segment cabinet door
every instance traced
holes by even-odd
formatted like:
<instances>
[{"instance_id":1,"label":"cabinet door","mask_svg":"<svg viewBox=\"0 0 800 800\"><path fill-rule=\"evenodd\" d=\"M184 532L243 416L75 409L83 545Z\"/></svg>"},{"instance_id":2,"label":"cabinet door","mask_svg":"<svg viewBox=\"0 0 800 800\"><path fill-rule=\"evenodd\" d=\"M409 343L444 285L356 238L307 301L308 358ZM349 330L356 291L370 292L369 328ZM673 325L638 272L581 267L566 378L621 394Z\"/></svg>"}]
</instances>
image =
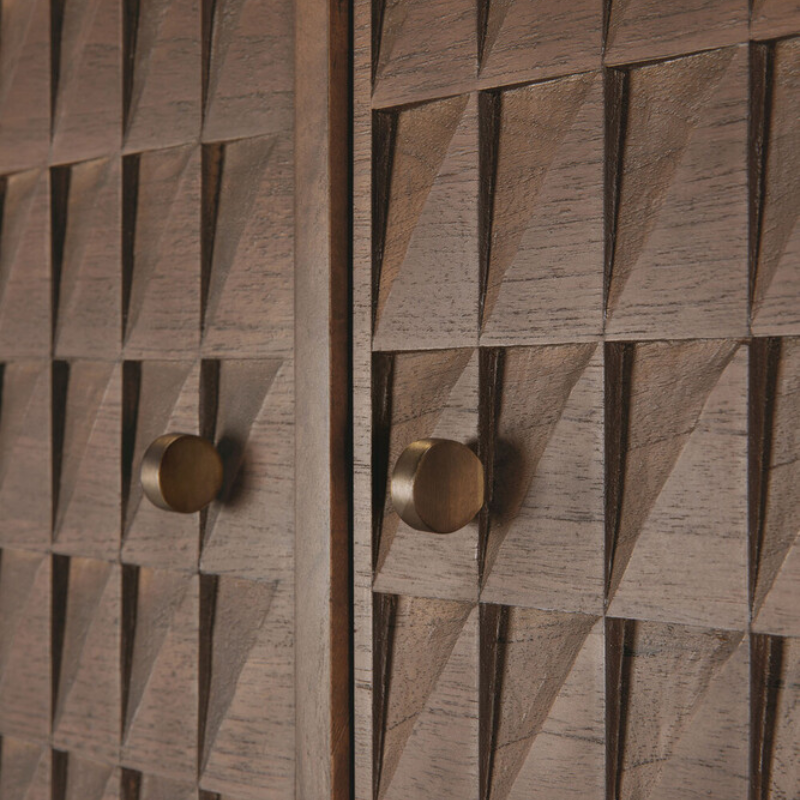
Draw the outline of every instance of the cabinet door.
<instances>
[{"instance_id":1,"label":"cabinet door","mask_svg":"<svg viewBox=\"0 0 800 800\"><path fill-rule=\"evenodd\" d=\"M347 425L346 320L346 243L325 235L346 226L346 184L330 174L327 161L346 163L346 18L344 11L320 0L3 0L0 36L0 569L0 797L6 800L251 800L346 796L349 771L347 465L340 447ZM154 439L171 432L202 436L215 444L225 471L218 495L199 513L170 513L149 502L140 482L141 459Z\"/></svg>"},{"instance_id":2,"label":"cabinet door","mask_svg":"<svg viewBox=\"0 0 800 800\"><path fill-rule=\"evenodd\" d=\"M355 795L358 800L521 800L792 797L797 791L800 653L800 444L796 432L800 415L800 121L800 15L794 2L763 2L486 0L356 0L354 86ZM485 504L474 520L452 534L425 533L404 522L391 500L392 472L404 448L427 437L454 440L472 449L483 463Z\"/></svg>"}]
</instances>

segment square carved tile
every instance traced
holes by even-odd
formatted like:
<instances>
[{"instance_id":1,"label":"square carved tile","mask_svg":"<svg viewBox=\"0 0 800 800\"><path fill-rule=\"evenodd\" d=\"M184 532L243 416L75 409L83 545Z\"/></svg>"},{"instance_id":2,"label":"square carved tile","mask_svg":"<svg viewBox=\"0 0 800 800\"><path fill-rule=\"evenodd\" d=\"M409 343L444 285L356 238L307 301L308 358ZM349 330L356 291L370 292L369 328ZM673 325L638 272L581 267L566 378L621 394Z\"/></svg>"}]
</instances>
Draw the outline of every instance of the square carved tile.
<instances>
[{"instance_id":1,"label":"square carved tile","mask_svg":"<svg viewBox=\"0 0 800 800\"><path fill-rule=\"evenodd\" d=\"M747 167L748 106L748 49L742 45L616 72L610 74L608 203L609 245L607 253L606 304L606 336L616 339L644 339L742 336L747 332L748 269L747 264L748 222Z\"/></svg>"}]
</instances>

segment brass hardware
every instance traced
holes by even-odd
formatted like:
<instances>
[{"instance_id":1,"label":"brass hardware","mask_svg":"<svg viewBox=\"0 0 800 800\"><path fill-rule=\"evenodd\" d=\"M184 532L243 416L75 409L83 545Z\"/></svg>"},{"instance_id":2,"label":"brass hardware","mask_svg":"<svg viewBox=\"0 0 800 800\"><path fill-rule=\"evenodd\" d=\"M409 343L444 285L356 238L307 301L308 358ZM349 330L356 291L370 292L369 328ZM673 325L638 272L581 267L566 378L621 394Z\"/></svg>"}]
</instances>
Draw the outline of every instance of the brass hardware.
<instances>
[{"instance_id":1,"label":"brass hardware","mask_svg":"<svg viewBox=\"0 0 800 800\"><path fill-rule=\"evenodd\" d=\"M194 513L208 505L219 493L223 479L223 467L221 458L214 445L207 440L195 435L171 433L163 435L154 440L147 449L141 463L140 478L144 493L153 504L162 509L182 513Z\"/></svg>"},{"instance_id":2,"label":"brass hardware","mask_svg":"<svg viewBox=\"0 0 800 800\"><path fill-rule=\"evenodd\" d=\"M465 526L477 515L484 503L484 471L480 460L466 445L447 439L422 439L412 443L403 452L396 463L391 480L391 497L395 509L403 521L418 530L436 533L451 533Z\"/></svg>"}]
</instances>

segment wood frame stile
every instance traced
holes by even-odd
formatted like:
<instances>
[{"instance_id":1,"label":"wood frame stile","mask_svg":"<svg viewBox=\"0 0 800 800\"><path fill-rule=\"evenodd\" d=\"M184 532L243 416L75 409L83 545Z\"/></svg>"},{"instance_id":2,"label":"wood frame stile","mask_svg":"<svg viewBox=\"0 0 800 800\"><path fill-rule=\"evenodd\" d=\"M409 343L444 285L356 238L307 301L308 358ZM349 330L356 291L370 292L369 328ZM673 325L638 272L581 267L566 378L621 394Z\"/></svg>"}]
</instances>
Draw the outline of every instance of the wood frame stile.
<instances>
[{"instance_id":1,"label":"wood frame stile","mask_svg":"<svg viewBox=\"0 0 800 800\"><path fill-rule=\"evenodd\" d=\"M350 0L295 0L295 208L296 464L297 484L295 504L296 556L296 586L304 588L296 595L296 797L305 800L344 800L351 796L350 541L350 388L349 365L350 303L349 291L350 189L349 92Z\"/></svg>"}]
</instances>

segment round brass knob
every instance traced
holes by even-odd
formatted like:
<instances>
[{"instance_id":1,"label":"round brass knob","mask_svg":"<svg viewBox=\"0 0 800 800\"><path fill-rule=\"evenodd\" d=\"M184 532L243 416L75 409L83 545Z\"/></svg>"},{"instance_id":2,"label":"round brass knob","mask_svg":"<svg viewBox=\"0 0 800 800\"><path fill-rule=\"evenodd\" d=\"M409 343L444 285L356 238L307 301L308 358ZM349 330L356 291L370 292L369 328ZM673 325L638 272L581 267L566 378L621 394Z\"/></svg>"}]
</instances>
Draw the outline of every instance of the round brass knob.
<instances>
[{"instance_id":1,"label":"round brass knob","mask_svg":"<svg viewBox=\"0 0 800 800\"><path fill-rule=\"evenodd\" d=\"M208 505L219 493L223 479L223 467L221 458L214 445L207 440L195 435L170 433L163 435L154 440L147 449L141 463L140 478L144 493L153 504L160 508L181 513L194 513Z\"/></svg>"},{"instance_id":2,"label":"round brass knob","mask_svg":"<svg viewBox=\"0 0 800 800\"><path fill-rule=\"evenodd\" d=\"M414 442L405 449L396 463L391 480L391 494L393 506L403 521L418 530L436 533L451 533L465 526L477 515L484 503L484 473L482 464L474 452L465 445L451 440L439 439L423 439Z\"/></svg>"}]
</instances>

